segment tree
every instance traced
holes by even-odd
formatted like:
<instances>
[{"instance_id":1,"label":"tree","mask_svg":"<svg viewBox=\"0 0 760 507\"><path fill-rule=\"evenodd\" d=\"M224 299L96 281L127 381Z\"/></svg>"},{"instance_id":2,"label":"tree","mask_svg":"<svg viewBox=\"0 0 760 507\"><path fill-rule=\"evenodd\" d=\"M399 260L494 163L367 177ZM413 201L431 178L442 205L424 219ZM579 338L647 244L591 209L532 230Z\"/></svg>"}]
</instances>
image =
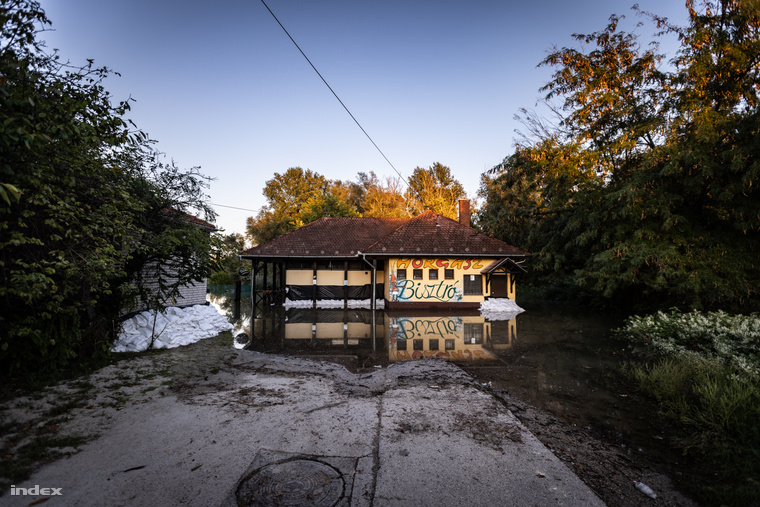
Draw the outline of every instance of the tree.
<instances>
[{"instance_id":1,"label":"tree","mask_svg":"<svg viewBox=\"0 0 760 507\"><path fill-rule=\"evenodd\" d=\"M307 202L299 216L299 224L304 225L320 219L324 217L356 217L360 216L354 205L332 193L325 193L314 197Z\"/></svg>"},{"instance_id":2,"label":"tree","mask_svg":"<svg viewBox=\"0 0 760 507\"><path fill-rule=\"evenodd\" d=\"M562 119L557 129L521 146L483 178L481 192L487 199L479 221L485 229L505 237L520 237L535 254L534 266L543 282L559 279L578 288L594 290L612 303L691 308L746 308L758 300L760 237L760 167L757 137L760 132L759 28L757 2L704 2L700 10L689 1L689 26L677 27L654 15L643 12L667 33L676 33L682 43L671 72L657 68L662 56L642 50L635 35L618 32L619 17L613 16L605 30L574 38L593 49L586 51L564 48L549 55L543 64L558 67L551 81L544 88L548 100L561 98Z\"/></svg>"},{"instance_id":3,"label":"tree","mask_svg":"<svg viewBox=\"0 0 760 507\"><path fill-rule=\"evenodd\" d=\"M652 49L642 50L636 35L619 31L618 26L622 18L613 14L605 30L589 34L573 34L573 38L584 45L590 45L591 49L585 53L574 48L555 49L538 65L559 67L548 84L541 88L547 101L559 96L564 99L561 107L567 113L560 123L571 140L589 148L588 155L596 155L588 161L599 174L612 174L625 161L643 150L651 150L660 144L669 119L668 76L657 68L663 57Z\"/></svg>"},{"instance_id":4,"label":"tree","mask_svg":"<svg viewBox=\"0 0 760 507\"><path fill-rule=\"evenodd\" d=\"M397 178L386 178L384 183L380 181L373 171L369 175L360 172L360 181L364 190L362 201L360 206L365 217L379 218L408 218L412 216L407 208L407 201L401 189L401 181Z\"/></svg>"},{"instance_id":5,"label":"tree","mask_svg":"<svg viewBox=\"0 0 760 507\"><path fill-rule=\"evenodd\" d=\"M278 215L292 217L297 217L301 212L305 204L312 198L326 191L329 181L323 176L310 170L304 170L299 167L290 168L283 174L276 173L272 179L267 181L263 193L267 200L267 206Z\"/></svg>"},{"instance_id":6,"label":"tree","mask_svg":"<svg viewBox=\"0 0 760 507\"><path fill-rule=\"evenodd\" d=\"M220 284L229 285L233 284L237 281L243 281L241 275L241 270L246 270L250 267L237 256L246 249L244 236L237 233L232 233L225 235L217 235L212 254L214 265L214 272L209 279L209 284Z\"/></svg>"},{"instance_id":7,"label":"tree","mask_svg":"<svg viewBox=\"0 0 760 507\"><path fill-rule=\"evenodd\" d=\"M255 217L248 217L247 222L246 233L254 244L260 244L325 216L360 216L355 203L358 199L358 189L353 185L339 181L331 181L315 172L296 167L288 169L284 174L275 173L274 179L267 181L263 192L267 199L267 206Z\"/></svg>"},{"instance_id":8,"label":"tree","mask_svg":"<svg viewBox=\"0 0 760 507\"><path fill-rule=\"evenodd\" d=\"M452 175L450 168L437 162L425 170L419 167L415 168L408 182L409 186L405 195L408 201L408 205L413 215L419 214L427 208L450 218L456 219L458 214L458 200L467 197L463 187Z\"/></svg>"},{"instance_id":9,"label":"tree","mask_svg":"<svg viewBox=\"0 0 760 507\"><path fill-rule=\"evenodd\" d=\"M0 9L0 179L4 190L0 204L0 302L5 310L0 315L0 364L4 374L51 374L71 364L75 356L79 365L109 349L118 329L118 319L136 274L146 266L138 260L143 255L159 261L180 257L188 260L179 273L180 283L205 275L203 240L181 218L190 210L212 220L214 215L204 198L202 174L151 164L152 151L150 138L124 119L129 102L113 103L102 82L113 73L108 69L95 67L92 61L79 69L61 63L56 55L47 54L37 36L39 28L51 24L37 2L30 0L1 0ZM173 287L163 287L164 296L171 296Z\"/></svg>"}]
</instances>

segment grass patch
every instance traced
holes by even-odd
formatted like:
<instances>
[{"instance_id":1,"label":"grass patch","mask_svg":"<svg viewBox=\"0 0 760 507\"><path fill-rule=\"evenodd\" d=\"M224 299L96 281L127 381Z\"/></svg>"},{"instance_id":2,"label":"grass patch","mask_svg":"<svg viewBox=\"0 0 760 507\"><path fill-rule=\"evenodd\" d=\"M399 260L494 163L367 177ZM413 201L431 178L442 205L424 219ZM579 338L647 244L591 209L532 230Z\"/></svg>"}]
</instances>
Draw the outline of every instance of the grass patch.
<instances>
[{"instance_id":1,"label":"grass patch","mask_svg":"<svg viewBox=\"0 0 760 507\"><path fill-rule=\"evenodd\" d=\"M657 401L661 417L672 430L672 440L685 454L693 457L703 471L688 479L683 486L703 503L744 506L760 502L760 364L760 316L733 316L721 312L684 314L674 311L646 317L633 317L616 333L630 340L641 362L630 366L629 371L642 390Z\"/></svg>"}]
</instances>

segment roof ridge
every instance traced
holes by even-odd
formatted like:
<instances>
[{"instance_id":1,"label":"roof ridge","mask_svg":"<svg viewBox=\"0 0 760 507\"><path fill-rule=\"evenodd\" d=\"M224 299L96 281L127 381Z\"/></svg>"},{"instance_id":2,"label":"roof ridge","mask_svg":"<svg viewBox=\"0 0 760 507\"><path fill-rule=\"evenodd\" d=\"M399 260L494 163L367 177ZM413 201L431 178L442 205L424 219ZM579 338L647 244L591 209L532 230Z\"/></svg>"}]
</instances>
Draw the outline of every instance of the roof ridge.
<instances>
[{"instance_id":1,"label":"roof ridge","mask_svg":"<svg viewBox=\"0 0 760 507\"><path fill-rule=\"evenodd\" d=\"M412 220L417 217L413 217L406 219L386 219L389 220L406 220L396 227L390 232L384 236L383 236L369 246L364 249L366 250L370 250L376 245L381 242L386 238L394 234L401 228L405 226Z\"/></svg>"}]
</instances>

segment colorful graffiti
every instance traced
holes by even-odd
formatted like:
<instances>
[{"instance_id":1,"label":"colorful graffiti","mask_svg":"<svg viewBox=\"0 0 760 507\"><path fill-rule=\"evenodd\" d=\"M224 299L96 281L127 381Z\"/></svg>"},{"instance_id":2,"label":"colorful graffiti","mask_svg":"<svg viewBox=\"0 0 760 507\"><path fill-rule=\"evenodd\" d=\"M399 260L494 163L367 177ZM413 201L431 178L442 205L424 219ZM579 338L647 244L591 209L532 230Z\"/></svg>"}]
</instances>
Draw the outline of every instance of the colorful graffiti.
<instances>
[{"instance_id":1,"label":"colorful graffiti","mask_svg":"<svg viewBox=\"0 0 760 507\"><path fill-rule=\"evenodd\" d=\"M398 270L402 269L425 270L451 269L468 270L479 270L483 268L484 260L476 258L452 259L444 259L402 258L391 262L389 268L389 300L394 301L426 301L455 302L462 301L464 296L461 280L443 279L439 281L431 280L424 281L412 278L408 272L406 277L398 278Z\"/></svg>"},{"instance_id":2,"label":"colorful graffiti","mask_svg":"<svg viewBox=\"0 0 760 507\"><path fill-rule=\"evenodd\" d=\"M464 270L471 269L481 269L484 267L482 259L474 258L452 259L433 259L411 258L403 258L396 261L396 268L401 269L409 268L420 269L460 269Z\"/></svg>"},{"instance_id":3,"label":"colorful graffiti","mask_svg":"<svg viewBox=\"0 0 760 507\"><path fill-rule=\"evenodd\" d=\"M415 336L436 337L444 338L449 337L454 337L461 333L463 322L462 317L442 317L437 319L405 318L392 318L390 321L390 343L393 344L400 339L402 340L411 339Z\"/></svg>"},{"instance_id":4,"label":"colorful graffiti","mask_svg":"<svg viewBox=\"0 0 760 507\"><path fill-rule=\"evenodd\" d=\"M397 281L395 275L390 274L390 295L392 301L421 300L433 300L449 302L452 301L461 301L463 297L462 289L458 286L459 281L441 281L437 283L429 283L425 284L407 279Z\"/></svg>"}]
</instances>

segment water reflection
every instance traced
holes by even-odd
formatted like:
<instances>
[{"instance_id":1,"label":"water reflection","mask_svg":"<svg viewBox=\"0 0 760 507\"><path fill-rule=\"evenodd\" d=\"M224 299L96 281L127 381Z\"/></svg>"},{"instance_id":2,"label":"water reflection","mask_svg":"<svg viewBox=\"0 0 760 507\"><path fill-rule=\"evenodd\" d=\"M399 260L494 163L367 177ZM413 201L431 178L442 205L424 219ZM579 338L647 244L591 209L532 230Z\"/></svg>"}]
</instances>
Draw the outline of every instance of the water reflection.
<instances>
[{"instance_id":1,"label":"water reflection","mask_svg":"<svg viewBox=\"0 0 760 507\"><path fill-rule=\"evenodd\" d=\"M250 318L243 318L235 327L235 347L267 352L288 354L336 361L356 372L382 367L398 361L415 360L431 357L455 362L461 365L488 364L502 364L497 352L508 349L516 338L516 319L492 322L479 315L458 315L426 314L408 315L360 309L314 309L292 308L286 310L281 308L269 308L258 312L250 329Z\"/></svg>"},{"instance_id":2,"label":"water reflection","mask_svg":"<svg viewBox=\"0 0 760 507\"><path fill-rule=\"evenodd\" d=\"M483 363L498 361L494 350L508 348L516 333L515 319L508 321L508 332L504 335L497 335L498 343L494 343L494 336L492 332L492 323L481 316L422 315L424 316L387 316L389 333L389 362L421 359L431 357L462 363ZM506 344L501 338L506 336Z\"/></svg>"},{"instance_id":3,"label":"water reflection","mask_svg":"<svg viewBox=\"0 0 760 507\"><path fill-rule=\"evenodd\" d=\"M284 309L280 307L257 309L251 331L251 312L249 299L241 304L242 316L235 323L235 346L254 350L303 356L339 363L354 372L366 372L395 362L433 357L454 362L483 382L547 410L565 420L619 433L619 438L651 442L649 412L613 382L625 356L625 345L610 338L610 330L621 325L620 321L605 315L558 304L539 304L528 306L525 312L504 320L494 320L494 316L484 317L477 312L468 315L426 314L403 315L357 309ZM223 311L232 316L232 305L223 294L210 298Z\"/></svg>"}]
</instances>

